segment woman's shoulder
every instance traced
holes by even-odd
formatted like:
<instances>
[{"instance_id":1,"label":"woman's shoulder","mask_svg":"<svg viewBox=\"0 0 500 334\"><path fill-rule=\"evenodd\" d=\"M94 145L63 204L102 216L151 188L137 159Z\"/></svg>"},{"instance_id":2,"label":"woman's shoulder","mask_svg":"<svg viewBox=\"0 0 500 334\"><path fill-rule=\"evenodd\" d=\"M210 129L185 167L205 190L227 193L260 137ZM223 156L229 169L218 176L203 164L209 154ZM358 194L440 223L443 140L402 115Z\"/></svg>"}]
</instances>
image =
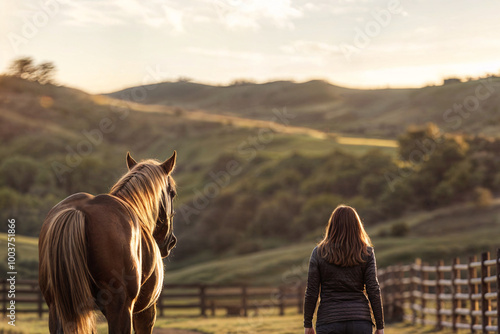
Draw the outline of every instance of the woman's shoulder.
<instances>
[{"instance_id":1,"label":"woman's shoulder","mask_svg":"<svg viewBox=\"0 0 500 334\"><path fill-rule=\"evenodd\" d=\"M363 257L365 261L369 261L370 259L374 257L374 248L370 246L368 246L367 249L367 253L363 254Z\"/></svg>"},{"instance_id":2,"label":"woman's shoulder","mask_svg":"<svg viewBox=\"0 0 500 334\"><path fill-rule=\"evenodd\" d=\"M316 245L312 251L311 256L317 256L318 252L318 245Z\"/></svg>"}]
</instances>

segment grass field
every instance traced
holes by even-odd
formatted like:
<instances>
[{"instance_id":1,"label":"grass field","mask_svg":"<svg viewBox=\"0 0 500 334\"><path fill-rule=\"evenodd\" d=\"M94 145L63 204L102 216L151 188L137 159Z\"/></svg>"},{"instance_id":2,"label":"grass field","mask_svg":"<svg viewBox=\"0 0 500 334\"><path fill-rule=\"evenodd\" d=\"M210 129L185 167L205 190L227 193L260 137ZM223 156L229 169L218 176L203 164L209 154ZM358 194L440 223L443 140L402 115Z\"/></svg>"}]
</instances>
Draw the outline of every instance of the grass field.
<instances>
[{"instance_id":1,"label":"grass field","mask_svg":"<svg viewBox=\"0 0 500 334\"><path fill-rule=\"evenodd\" d=\"M203 318L198 317L192 318L158 318L156 323L155 328L171 328L192 330L207 334L254 334L261 333L284 334L298 334L303 333L302 315L287 315L283 316L269 315L254 316L256 315L245 318L241 317L224 318L220 317L210 318L211 317ZM46 315L41 319L34 315L23 314L18 316L15 328L7 324L8 318L2 318L0 326L0 332L14 334L44 334L48 332L48 319ZM433 333L448 334L452 331L446 330L437 332L431 327L413 326L407 323L387 324L385 331L386 334L424 334ZM103 334L108 332L107 325L101 317L98 323L98 333Z\"/></svg>"},{"instance_id":2,"label":"grass field","mask_svg":"<svg viewBox=\"0 0 500 334\"><path fill-rule=\"evenodd\" d=\"M302 315L286 315L282 317L278 316L259 316L244 318L239 317L231 318L211 318L179 319L171 320L163 319L159 319L157 323L157 327L164 328L174 328L194 330L209 334L252 334L261 333L284 334L298 334L304 332ZM414 326L406 323L398 323L396 324L389 324L384 331L387 334L424 334L437 332L431 327ZM448 334L452 331L445 330L438 332L442 334Z\"/></svg>"},{"instance_id":3,"label":"grass field","mask_svg":"<svg viewBox=\"0 0 500 334\"><path fill-rule=\"evenodd\" d=\"M21 265L25 262L29 262L38 261L38 239L33 237L29 237L20 235L16 235L15 239L16 253L16 263ZM0 256L6 263L7 251L7 234L3 233L0 233ZM4 273L1 274L4 275Z\"/></svg>"}]
</instances>

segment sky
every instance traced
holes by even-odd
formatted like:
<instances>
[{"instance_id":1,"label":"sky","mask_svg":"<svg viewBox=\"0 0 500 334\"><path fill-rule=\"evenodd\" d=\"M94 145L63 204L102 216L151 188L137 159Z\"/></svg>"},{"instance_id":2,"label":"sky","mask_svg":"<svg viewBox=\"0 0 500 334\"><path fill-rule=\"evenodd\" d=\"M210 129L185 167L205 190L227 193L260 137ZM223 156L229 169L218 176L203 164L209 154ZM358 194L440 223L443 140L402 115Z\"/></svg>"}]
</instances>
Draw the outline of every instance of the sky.
<instances>
[{"instance_id":1,"label":"sky","mask_svg":"<svg viewBox=\"0 0 500 334\"><path fill-rule=\"evenodd\" d=\"M5 72L13 59L30 55L36 62L51 61L57 66L56 80L61 84L82 89L91 93L106 93L131 86L177 80L181 77L208 84L228 84L235 80L245 79L260 82L285 79L299 81L322 79L337 85L362 88L415 87L441 83L447 77L476 77L500 71L500 1L496 0L314 0L89 0L0 0L0 72Z\"/></svg>"}]
</instances>

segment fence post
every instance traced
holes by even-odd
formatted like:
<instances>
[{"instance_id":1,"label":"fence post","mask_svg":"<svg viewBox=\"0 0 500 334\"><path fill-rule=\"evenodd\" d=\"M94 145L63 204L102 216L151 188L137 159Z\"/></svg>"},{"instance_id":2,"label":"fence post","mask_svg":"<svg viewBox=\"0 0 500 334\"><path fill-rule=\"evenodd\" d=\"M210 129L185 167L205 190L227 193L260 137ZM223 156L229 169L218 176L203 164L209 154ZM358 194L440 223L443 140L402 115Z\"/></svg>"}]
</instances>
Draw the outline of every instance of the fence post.
<instances>
[{"instance_id":1,"label":"fence post","mask_svg":"<svg viewBox=\"0 0 500 334\"><path fill-rule=\"evenodd\" d=\"M199 288L200 288L200 302L201 316L206 317L206 286L202 284Z\"/></svg>"},{"instance_id":2,"label":"fence post","mask_svg":"<svg viewBox=\"0 0 500 334\"><path fill-rule=\"evenodd\" d=\"M482 326L482 332L487 334L486 326L490 326L491 324L490 317L485 313L490 310L490 303L488 299L486 299L486 294L490 292L490 284L484 280L490 275L490 267L485 265L485 261L489 260L490 256L490 252L483 252L481 256L481 304Z\"/></svg>"},{"instance_id":3,"label":"fence post","mask_svg":"<svg viewBox=\"0 0 500 334\"><path fill-rule=\"evenodd\" d=\"M246 318L248 316L247 301L247 288L246 286L242 286L242 304L243 314Z\"/></svg>"},{"instance_id":4,"label":"fence post","mask_svg":"<svg viewBox=\"0 0 500 334\"><path fill-rule=\"evenodd\" d=\"M471 266L471 263L477 261L477 256L469 257L468 270L469 291L470 309L470 327L471 333L475 333L474 326L476 322L476 316L474 316L474 312L477 308L477 303L475 299L474 301L473 295L477 293L477 286L472 281L472 279L477 278L477 270Z\"/></svg>"},{"instance_id":5,"label":"fence post","mask_svg":"<svg viewBox=\"0 0 500 334\"><path fill-rule=\"evenodd\" d=\"M439 280L443 279L443 275L444 273L440 270L440 266L444 265L444 261L440 260L436 265L436 312L437 322L436 326L437 330L442 330L442 326L441 303L441 298L440 294L442 293L442 287Z\"/></svg>"},{"instance_id":6,"label":"fence post","mask_svg":"<svg viewBox=\"0 0 500 334\"><path fill-rule=\"evenodd\" d=\"M280 312L279 315L282 316L284 315L284 311L285 305L284 306L285 294L285 290L284 286L280 286L279 289L279 308Z\"/></svg>"},{"instance_id":7,"label":"fence post","mask_svg":"<svg viewBox=\"0 0 500 334\"><path fill-rule=\"evenodd\" d=\"M404 294L404 288L405 286L404 281L405 275L404 266L400 265L399 268L398 283L398 295L399 301L400 317L402 322L404 319L404 305L405 301Z\"/></svg>"},{"instance_id":8,"label":"fence post","mask_svg":"<svg viewBox=\"0 0 500 334\"><path fill-rule=\"evenodd\" d=\"M461 309L465 309L467 306L466 300L460 299L457 302L457 307ZM465 317L464 315L460 314L461 315L457 315L457 323L462 323L466 322ZM457 287L457 293L463 293L464 289L462 288L462 284L457 284L456 289ZM456 279L461 279L462 275L461 270L457 270L456 273ZM457 265L461 264L460 258L457 258Z\"/></svg>"},{"instance_id":9,"label":"fence post","mask_svg":"<svg viewBox=\"0 0 500 334\"><path fill-rule=\"evenodd\" d=\"M215 301L213 300L212 299L210 303L211 315L214 317L216 314L216 310Z\"/></svg>"},{"instance_id":10,"label":"fence post","mask_svg":"<svg viewBox=\"0 0 500 334\"><path fill-rule=\"evenodd\" d=\"M390 267L389 280L390 278L390 290L391 312L390 321L402 321L404 317L402 288L403 286L402 278L404 275L403 267L399 264Z\"/></svg>"},{"instance_id":11,"label":"fence post","mask_svg":"<svg viewBox=\"0 0 500 334\"><path fill-rule=\"evenodd\" d=\"M428 264L424 262L422 265L420 270L422 282L421 283L421 292L422 290L421 301L422 310L421 319L421 324L425 326L425 319L426 315L425 311L426 305L426 300L425 296L428 292L428 288L426 284L425 283L428 279L428 272L422 268Z\"/></svg>"},{"instance_id":12,"label":"fence post","mask_svg":"<svg viewBox=\"0 0 500 334\"><path fill-rule=\"evenodd\" d=\"M497 283L496 287L497 291L497 332L500 333L500 248L498 248L497 251L497 260L496 267Z\"/></svg>"},{"instance_id":13,"label":"fence post","mask_svg":"<svg viewBox=\"0 0 500 334\"><path fill-rule=\"evenodd\" d=\"M418 288L416 282L416 280L417 272L415 268L421 263L421 259L417 258L414 265L411 265L410 270L410 302L412 313L412 325L416 325L417 314L415 302L415 294Z\"/></svg>"},{"instance_id":14,"label":"fence post","mask_svg":"<svg viewBox=\"0 0 500 334\"><path fill-rule=\"evenodd\" d=\"M458 301L456 297L457 293L459 292L460 286L456 284L456 279L458 279L460 275L456 265L460 263L460 259L457 257L453 259L451 275L452 287L451 285L452 299L452 330L455 334L457 331L457 315L456 310L458 306Z\"/></svg>"}]
</instances>

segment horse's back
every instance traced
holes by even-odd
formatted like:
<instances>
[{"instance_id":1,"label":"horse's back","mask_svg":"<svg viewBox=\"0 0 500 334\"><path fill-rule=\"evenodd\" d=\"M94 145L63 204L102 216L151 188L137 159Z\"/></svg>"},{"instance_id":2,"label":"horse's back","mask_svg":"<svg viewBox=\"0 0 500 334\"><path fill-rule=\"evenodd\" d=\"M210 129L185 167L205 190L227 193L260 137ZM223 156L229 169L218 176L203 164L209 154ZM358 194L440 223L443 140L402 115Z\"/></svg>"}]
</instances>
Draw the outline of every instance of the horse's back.
<instances>
[{"instance_id":1,"label":"horse's back","mask_svg":"<svg viewBox=\"0 0 500 334\"><path fill-rule=\"evenodd\" d=\"M48 227L52 216L63 210L70 209L81 211L85 217L85 231L87 243L88 259L88 264L90 272L96 282L115 282L122 279L124 273L132 282L127 282L127 289L130 289L129 295L137 294L138 288L133 282L138 275L139 266L137 249L139 249L140 233L137 222L127 207L125 203L116 197L106 194L94 196L86 193L78 193L68 197L56 205L48 214L39 237L44 238L44 232Z\"/></svg>"}]
</instances>

